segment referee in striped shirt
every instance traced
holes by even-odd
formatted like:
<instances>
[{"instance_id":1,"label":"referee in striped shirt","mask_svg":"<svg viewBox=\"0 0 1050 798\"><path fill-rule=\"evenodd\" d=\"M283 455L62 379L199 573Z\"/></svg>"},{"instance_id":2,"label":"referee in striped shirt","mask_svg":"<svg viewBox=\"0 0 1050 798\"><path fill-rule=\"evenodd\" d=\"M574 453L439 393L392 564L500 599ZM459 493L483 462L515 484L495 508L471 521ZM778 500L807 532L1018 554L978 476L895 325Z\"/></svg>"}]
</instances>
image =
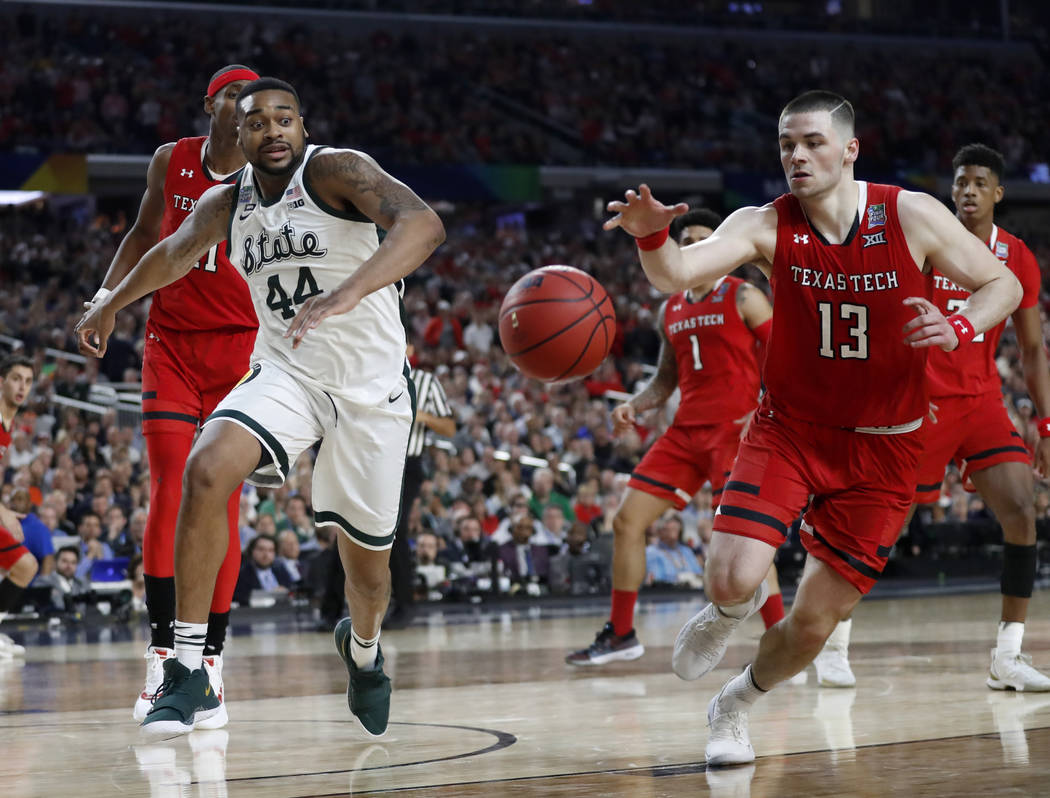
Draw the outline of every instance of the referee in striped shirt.
<instances>
[{"instance_id":1,"label":"referee in striped shirt","mask_svg":"<svg viewBox=\"0 0 1050 798\"><path fill-rule=\"evenodd\" d=\"M415 581L415 564L408 538L408 519L425 477L422 462L422 455L435 433L449 438L455 435L456 424L443 387L435 375L422 369L412 368L411 376L416 388L417 408L416 417L409 436L401 502L401 511L390 558L393 606L384 623L385 628L395 628L407 625L411 620ZM415 348L410 344L406 353L410 359Z\"/></svg>"}]
</instances>

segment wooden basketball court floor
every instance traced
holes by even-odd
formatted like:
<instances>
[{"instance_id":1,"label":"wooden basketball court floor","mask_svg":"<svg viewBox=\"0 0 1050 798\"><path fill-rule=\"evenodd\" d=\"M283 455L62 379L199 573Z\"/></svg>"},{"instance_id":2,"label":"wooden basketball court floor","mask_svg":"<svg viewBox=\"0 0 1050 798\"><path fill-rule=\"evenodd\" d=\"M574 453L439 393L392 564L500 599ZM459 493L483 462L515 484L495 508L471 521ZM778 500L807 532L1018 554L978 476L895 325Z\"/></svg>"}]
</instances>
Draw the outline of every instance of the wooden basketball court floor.
<instances>
[{"instance_id":1,"label":"wooden basketball court floor","mask_svg":"<svg viewBox=\"0 0 1050 798\"><path fill-rule=\"evenodd\" d=\"M144 674L141 641L41 645L31 633L25 664L0 662L0 797L35 796L330 796L395 794L401 796L754 796L1050 796L1050 695L993 692L984 685L1000 600L997 593L863 601L855 614L851 658L858 681L857 689L818 689L812 668L806 685L782 685L756 705L750 730L758 758L754 766L707 771L704 762L707 701L726 679L749 661L762 626L754 617L739 631L720 668L695 683L680 682L669 670L670 647L677 630L700 602L649 605L637 622L648 652L640 660L593 669L574 669L562 663L566 651L591 639L603 619L595 615L560 618L499 615L466 624L431 623L383 635L382 644L395 687L390 730L382 740L364 739L350 720L345 698L345 672L327 633L279 633L261 624L227 648L225 680L231 722L225 730L143 742L130 710ZM1042 668L1050 668L1050 592L1034 595L1024 646Z\"/></svg>"}]
</instances>

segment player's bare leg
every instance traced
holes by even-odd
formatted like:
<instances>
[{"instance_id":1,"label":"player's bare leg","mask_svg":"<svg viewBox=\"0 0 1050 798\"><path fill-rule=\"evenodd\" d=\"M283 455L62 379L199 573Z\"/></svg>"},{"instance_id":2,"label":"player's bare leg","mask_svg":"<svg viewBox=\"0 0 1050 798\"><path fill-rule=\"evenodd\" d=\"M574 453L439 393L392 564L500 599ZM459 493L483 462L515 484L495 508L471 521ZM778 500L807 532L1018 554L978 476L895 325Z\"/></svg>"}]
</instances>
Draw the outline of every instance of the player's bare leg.
<instances>
[{"instance_id":1,"label":"player's bare leg","mask_svg":"<svg viewBox=\"0 0 1050 798\"><path fill-rule=\"evenodd\" d=\"M1003 569L1001 582L1002 608L996 647L993 651L988 686L996 690L1050 691L1050 678L1032 667L1029 658L1020 653L1029 601L1034 584L1036 568L1036 537L1034 499L1034 479L1031 467L1024 463L1007 462L998 464L971 474L971 480L1003 529L1004 543Z\"/></svg>"},{"instance_id":2,"label":"player's bare leg","mask_svg":"<svg viewBox=\"0 0 1050 798\"><path fill-rule=\"evenodd\" d=\"M379 642L382 621L388 605L390 592L389 549L379 551L363 548L341 532L338 536L339 553L346 577L344 586L351 617L339 621L334 631L336 646L348 670L349 678L347 694L349 707L360 728L369 736L378 737L384 735L388 723L391 687L389 679L383 671L383 658Z\"/></svg>"},{"instance_id":3,"label":"player's bare leg","mask_svg":"<svg viewBox=\"0 0 1050 798\"><path fill-rule=\"evenodd\" d=\"M613 592L610 619L600 631L591 645L567 655L566 662L575 665L600 665L612 661L637 659L644 654L644 648L635 635L633 624L635 603L646 574L645 530L667 510L674 506L670 500L628 487L613 520L614 540L612 571Z\"/></svg>"},{"instance_id":4,"label":"player's bare leg","mask_svg":"<svg viewBox=\"0 0 1050 798\"><path fill-rule=\"evenodd\" d=\"M672 669L682 679L693 680L709 672L721 661L733 632L741 622L759 609L765 602L768 590L765 580L776 551L775 547L756 539L714 531L705 566L704 589L710 603L683 625L676 639L672 656Z\"/></svg>"},{"instance_id":5,"label":"player's bare leg","mask_svg":"<svg viewBox=\"0 0 1050 798\"><path fill-rule=\"evenodd\" d=\"M760 642L758 654L751 666L728 682L709 704L708 715L710 734L706 750L708 764L713 766L746 763L754 760L754 752L749 740L748 714L754 702L777 684L802 670L819 652L839 621L848 616L861 597L860 591L823 562L811 557L807 561L801 582L790 612L784 620L766 631Z\"/></svg>"},{"instance_id":6,"label":"player's bare leg","mask_svg":"<svg viewBox=\"0 0 1050 798\"><path fill-rule=\"evenodd\" d=\"M184 474L182 500L176 530L175 549L176 609L175 636L175 656L164 663L165 680L157 699L143 722L144 729L152 733L165 734L189 732L199 723L215 716L223 708L211 687L210 678L203 665L203 655L208 619L216 577L224 559L229 541L227 525L227 506L231 492L258 466L263 449L254 435L233 422L217 421L206 426L191 453Z\"/></svg>"}]
</instances>

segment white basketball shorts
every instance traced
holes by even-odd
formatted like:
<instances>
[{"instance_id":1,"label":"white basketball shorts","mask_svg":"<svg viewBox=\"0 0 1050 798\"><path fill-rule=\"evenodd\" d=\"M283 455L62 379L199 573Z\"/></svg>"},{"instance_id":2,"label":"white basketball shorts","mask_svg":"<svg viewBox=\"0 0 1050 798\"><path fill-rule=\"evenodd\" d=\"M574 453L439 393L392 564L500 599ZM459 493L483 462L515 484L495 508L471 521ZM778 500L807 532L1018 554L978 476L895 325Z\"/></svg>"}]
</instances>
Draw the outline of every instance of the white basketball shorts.
<instances>
[{"instance_id":1,"label":"white basketball shorts","mask_svg":"<svg viewBox=\"0 0 1050 798\"><path fill-rule=\"evenodd\" d=\"M334 525L356 543L370 550L386 550L392 545L399 514L408 438L415 414L415 388L406 371L390 394L378 406L361 406L303 383L275 364L265 361L254 364L250 373L218 405L204 425L222 420L234 423L254 434L273 462L253 472L245 481L261 487L277 487L285 481L290 467L304 450L321 441L314 469L312 492L316 525Z\"/></svg>"}]
</instances>

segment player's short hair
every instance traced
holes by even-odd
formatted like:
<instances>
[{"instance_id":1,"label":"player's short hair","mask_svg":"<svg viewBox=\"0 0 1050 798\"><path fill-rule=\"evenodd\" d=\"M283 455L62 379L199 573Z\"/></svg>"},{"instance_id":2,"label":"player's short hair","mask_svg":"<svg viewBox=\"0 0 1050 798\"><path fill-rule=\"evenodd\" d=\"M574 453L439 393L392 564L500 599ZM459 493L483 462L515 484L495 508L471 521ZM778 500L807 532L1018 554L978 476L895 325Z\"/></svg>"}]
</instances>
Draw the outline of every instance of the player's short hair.
<instances>
[{"instance_id":1,"label":"player's short hair","mask_svg":"<svg viewBox=\"0 0 1050 798\"><path fill-rule=\"evenodd\" d=\"M0 361L0 379L4 379L15 366L23 366L33 370L33 361L25 355L21 354L12 354Z\"/></svg>"},{"instance_id":2,"label":"player's short hair","mask_svg":"<svg viewBox=\"0 0 1050 798\"><path fill-rule=\"evenodd\" d=\"M848 132L851 138L855 128L855 114L852 105L841 95L825 90L811 90L797 96L785 105L780 115L780 119L789 114L829 111L833 124Z\"/></svg>"},{"instance_id":3,"label":"player's short hair","mask_svg":"<svg viewBox=\"0 0 1050 798\"><path fill-rule=\"evenodd\" d=\"M682 215L675 218L671 225L670 233L672 238L677 240L682 230L690 226L704 226L714 230L722 223L722 217L714 211L707 208L695 208Z\"/></svg>"},{"instance_id":4,"label":"player's short hair","mask_svg":"<svg viewBox=\"0 0 1050 798\"><path fill-rule=\"evenodd\" d=\"M997 180L1001 182L1005 168L1004 157L1000 152L982 143L971 143L960 148L953 158L952 163L953 173L961 167L968 166L983 166L996 175Z\"/></svg>"},{"instance_id":5,"label":"player's short hair","mask_svg":"<svg viewBox=\"0 0 1050 798\"><path fill-rule=\"evenodd\" d=\"M242 101L253 94L261 91L272 90L277 90L284 91L291 94L295 100L297 109L301 110L302 105L298 94L295 88L290 84L280 79L274 77L264 76L245 85L238 94L238 112L243 114L243 108Z\"/></svg>"}]
</instances>

